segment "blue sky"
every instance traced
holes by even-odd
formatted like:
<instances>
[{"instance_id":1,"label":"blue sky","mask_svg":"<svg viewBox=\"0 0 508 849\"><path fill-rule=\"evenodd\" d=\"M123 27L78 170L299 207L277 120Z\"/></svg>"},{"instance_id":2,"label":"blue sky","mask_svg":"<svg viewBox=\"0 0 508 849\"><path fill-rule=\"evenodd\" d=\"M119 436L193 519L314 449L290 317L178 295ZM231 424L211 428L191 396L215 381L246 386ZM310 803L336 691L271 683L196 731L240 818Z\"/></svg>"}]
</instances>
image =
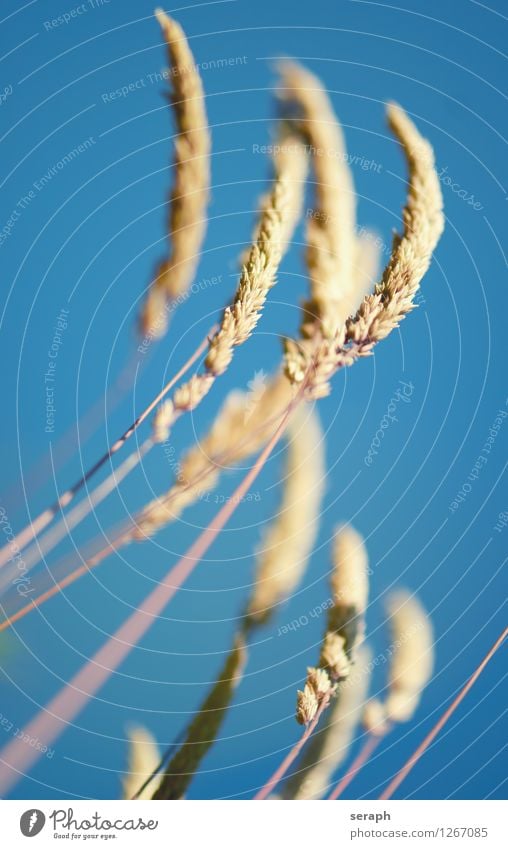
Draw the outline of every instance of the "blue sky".
<instances>
[{"instance_id":1,"label":"blue sky","mask_svg":"<svg viewBox=\"0 0 508 849\"><path fill-rule=\"evenodd\" d=\"M344 127L358 199L358 221L389 244L405 197L405 165L385 122L384 102L400 101L433 144L445 203L446 229L424 283L420 306L371 358L335 378L333 394L318 406L326 437L328 470L319 539L301 588L252 646L247 671L220 735L189 792L192 798L251 797L299 733L293 719L294 695L315 655L324 624L318 618L289 636L277 637L277 627L307 613L326 598L330 539L337 522L351 521L367 539L372 569L368 630L372 651L381 654L389 641L382 604L386 592L399 584L418 594L433 618L437 667L414 720L394 732L349 794L374 798L413 750L505 625L506 468L508 390L506 384L506 262L502 247L506 217L503 80L503 4L415 2L398 5L346 0L315 3L232 0L168 8L184 27L203 78L213 142L211 207L207 241L197 275L199 289L176 311L168 335L146 356L136 352L138 310L165 242L165 204L171 177L172 120L164 97L165 54L150 3L89 2L18 3L6 0L2 5L1 155L3 207L0 242L2 275L3 505L15 530L32 518L102 452L193 350L235 288L238 255L250 238L257 202L269 179L269 161L258 149L273 139L275 62L282 55L297 57L322 78ZM13 792L15 798L116 797L126 752L125 725L143 722L165 746L175 739L221 666L245 603L262 528L277 509L283 454L277 450L255 484L255 499L240 505L227 529L145 639L55 745L54 758L43 758ZM241 477L235 472L224 476L215 496L194 506L152 541L130 547L13 629L2 641L2 715L20 728L123 620L209 521ZM501 654L492 663L447 728L398 793L416 798L503 798L503 715L507 697ZM300 225L258 328L214 393L173 432L176 453L205 433L226 391L274 370L280 357L280 334L294 333L306 285L302 258L304 234ZM77 549L169 486L173 471L157 450L54 555L75 558ZM412 387L371 466L363 461L400 381ZM45 384L48 354L62 310L54 395L54 430L48 433ZM134 386L116 407L114 384L127 361L137 369ZM501 424L479 471L473 471L501 410ZM88 439L85 415L96 404L97 427ZM373 692L384 685L379 669L372 683Z\"/></svg>"}]
</instances>

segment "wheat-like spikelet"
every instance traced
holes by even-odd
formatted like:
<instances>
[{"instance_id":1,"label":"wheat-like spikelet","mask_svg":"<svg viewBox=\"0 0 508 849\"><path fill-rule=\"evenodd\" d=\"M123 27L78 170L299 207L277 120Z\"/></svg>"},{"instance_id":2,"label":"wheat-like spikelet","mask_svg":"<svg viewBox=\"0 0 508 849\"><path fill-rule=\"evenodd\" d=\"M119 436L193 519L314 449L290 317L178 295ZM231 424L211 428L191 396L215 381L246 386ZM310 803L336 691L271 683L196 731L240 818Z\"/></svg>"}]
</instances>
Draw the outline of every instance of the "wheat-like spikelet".
<instances>
[{"instance_id":1,"label":"wheat-like spikelet","mask_svg":"<svg viewBox=\"0 0 508 849\"><path fill-rule=\"evenodd\" d=\"M325 466L323 433L316 413L302 406L296 412L289 427L286 466L283 484L283 496L278 513L265 535L261 550L258 555L254 590L247 611L247 620L260 623L266 620L280 601L289 597L301 579L315 541L326 472Z\"/></svg>"},{"instance_id":2,"label":"wheat-like spikelet","mask_svg":"<svg viewBox=\"0 0 508 849\"><path fill-rule=\"evenodd\" d=\"M292 388L283 374L279 374L268 382L261 394L256 393L256 398L251 394L235 390L228 395L208 433L186 453L179 464L176 481L164 495L149 502L136 517L133 537L141 539L156 532L179 516L183 510L216 486L222 469L233 466L258 451L270 436L292 397Z\"/></svg>"},{"instance_id":3,"label":"wheat-like spikelet","mask_svg":"<svg viewBox=\"0 0 508 849\"><path fill-rule=\"evenodd\" d=\"M318 328L325 337L332 336L350 314L350 293L353 285L356 250L355 217L356 200L351 172L348 163L343 133L327 95L319 79L298 63L285 61L279 65L282 80L281 97L297 107L296 123L300 128L309 150L315 179L315 208L307 218L307 265L309 269L311 298L304 306L302 329L305 336L313 336Z\"/></svg>"},{"instance_id":4,"label":"wheat-like spikelet","mask_svg":"<svg viewBox=\"0 0 508 849\"><path fill-rule=\"evenodd\" d=\"M273 146L273 162L275 175L287 174L288 201L286 213L281 223L281 233L282 253L286 252L297 224L302 214L304 190L307 173L307 156L301 138L284 126L277 141ZM271 204L270 192L262 195L259 202L259 209L262 214ZM253 243L258 239L260 232L261 218L256 223L252 237ZM241 260L241 266L245 265L249 259L250 248L243 253Z\"/></svg>"},{"instance_id":5,"label":"wheat-like spikelet","mask_svg":"<svg viewBox=\"0 0 508 849\"><path fill-rule=\"evenodd\" d=\"M327 625L322 645L318 666L327 672L330 683L330 693L335 692L338 684L349 677L356 649L363 639L365 627L365 614L368 592L368 559L363 537L348 524L335 533L333 549L333 568L331 577L332 603L328 610ZM304 690L297 693L297 721L307 724L315 715L322 700L315 692L310 675L308 675Z\"/></svg>"},{"instance_id":6,"label":"wheat-like spikelet","mask_svg":"<svg viewBox=\"0 0 508 849\"><path fill-rule=\"evenodd\" d=\"M319 799L326 790L335 771L346 758L353 739L355 729L360 721L368 691L370 675L370 662L371 654L365 645L361 645L357 655L357 668L348 680L343 682L325 715L322 728L311 739L294 773L285 783L280 794L283 799Z\"/></svg>"},{"instance_id":7,"label":"wheat-like spikelet","mask_svg":"<svg viewBox=\"0 0 508 849\"><path fill-rule=\"evenodd\" d=\"M183 798L187 788L206 753L214 742L231 701L234 690L239 682L245 662L245 647L241 638L237 638L233 649L228 656L221 672L213 688L203 703L190 725L183 743L168 765L159 786L153 795L154 799L176 800Z\"/></svg>"},{"instance_id":8,"label":"wheat-like spikelet","mask_svg":"<svg viewBox=\"0 0 508 849\"><path fill-rule=\"evenodd\" d=\"M421 694L431 677L434 663L433 634L429 617L418 599L406 591L400 590L390 595L387 606L392 638L393 651L389 673L388 688L388 695L384 703L379 699L372 699L366 706L363 718L363 723L366 730L375 735L381 736L387 732L391 722L405 722L411 719L420 701Z\"/></svg>"},{"instance_id":9,"label":"wheat-like spikelet","mask_svg":"<svg viewBox=\"0 0 508 849\"><path fill-rule=\"evenodd\" d=\"M355 256L354 285L351 290L348 307L348 315L355 315L366 295L372 292L379 276L381 251L379 242L374 234L370 231L362 230L357 239Z\"/></svg>"},{"instance_id":10,"label":"wheat-like spikelet","mask_svg":"<svg viewBox=\"0 0 508 849\"><path fill-rule=\"evenodd\" d=\"M210 141L202 82L183 30L177 22L158 9L155 13L163 32L167 46L172 86L172 100L176 123L174 168L175 178L169 204L168 231L171 248L170 256L160 264L144 305L141 318L142 328L145 335L162 336L167 326L167 304L185 293L195 274L206 229L206 209L209 195L210 173Z\"/></svg>"},{"instance_id":11,"label":"wheat-like spikelet","mask_svg":"<svg viewBox=\"0 0 508 849\"><path fill-rule=\"evenodd\" d=\"M415 306L413 300L423 276L429 267L432 254L443 229L442 197L431 146L420 134L401 107L392 104L387 107L389 124L401 143L409 165L409 191L407 203L403 213L404 233L395 237L392 256L374 293L366 297L355 316L349 319L333 340L325 340L311 353L304 347L291 340L286 341L286 373L296 384L302 381L309 368L313 367L313 377L306 390L307 397L318 398L329 393L329 380L339 368L352 365L358 358L370 354L375 344L385 338Z\"/></svg>"},{"instance_id":12,"label":"wheat-like spikelet","mask_svg":"<svg viewBox=\"0 0 508 849\"><path fill-rule=\"evenodd\" d=\"M157 767L160 761L160 753L156 740L148 730L142 726L132 726L127 732L129 740L128 759L128 770L122 781L123 799L130 799L137 793L138 789ZM153 779L139 795L138 799L150 799L157 785L157 779Z\"/></svg>"}]
</instances>

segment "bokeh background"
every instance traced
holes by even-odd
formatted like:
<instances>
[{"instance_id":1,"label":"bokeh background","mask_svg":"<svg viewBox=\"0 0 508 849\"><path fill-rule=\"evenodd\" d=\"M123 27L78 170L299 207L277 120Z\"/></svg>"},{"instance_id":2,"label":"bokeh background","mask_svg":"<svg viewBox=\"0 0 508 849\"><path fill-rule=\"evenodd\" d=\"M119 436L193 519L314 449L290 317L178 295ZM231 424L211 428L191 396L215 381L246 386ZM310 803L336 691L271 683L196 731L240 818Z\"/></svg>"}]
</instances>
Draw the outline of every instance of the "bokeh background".
<instances>
[{"instance_id":1,"label":"bokeh background","mask_svg":"<svg viewBox=\"0 0 508 849\"><path fill-rule=\"evenodd\" d=\"M398 584L418 593L433 618L437 667L414 720L394 733L348 792L350 798L375 797L433 724L505 625L503 566L508 532L502 523L508 507L505 478L508 425L504 419L486 463L457 509L450 507L476 463L499 410L506 412L506 263L502 245L506 221L504 102L506 24L504 3L401 1L396 5L367 1L221 0L166 8L184 25L204 82L213 141L213 189L208 236L198 275L199 289L175 313L168 335L146 355L137 353L137 315L155 264L165 250L165 206L171 179L173 126L158 73L165 67L165 52L149 1L86 0L68 23L51 23L79 4L3 1L1 10L2 228L11 223L1 240L2 504L15 530L25 525L102 452L193 350L235 288L239 253L250 238L258 199L270 177L270 162L255 149L273 140L275 63L282 54L299 58L323 79L346 133L358 198L358 222L381 235L386 260L405 196L405 166L399 149L385 126L384 102L400 101L434 145L448 224L423 287L419 309L367 360L336 376L333 395L318 405L326 436L328 475L318 543L300 589L272 622L256 635L246 672L216 743L188 793L193 798L250 798L300 733L293 718L296 689L316 655L324 622L310 616L308 625L277 637L279 626L305 615L328 598L329 542L336 523L350 520L367 539L372 569L368 632L375 655L389 645L382 600ZM55 746L13 790L14 798L118 798L127 749L125 729L130 722L146 724L164 746L176 739L222 665L247 597L263 526L277 510L284 451L275 453L225 531L150 632ZM98 570L1 636L2 716L21 728L121 623L213 516L242 473L224 474L217 490L148 543L133 545L107 560ZM506 791L505 657L500 653L397 795L414 798L500 798ZM176 455L206 431L226 391L271 374L280 358L280 334L296 332L299 302L306 289L301 225L254 337L238 352L232 367L195 414L179 422L172 435ZM77 565L84 545L170 485L175 471L159 449L47 560L46 569L64 558ZM54 433L46 433L45 371L56 320L63 308L69 319L56 360ZM410 403L401 405L370 468L363 460L400 380L412 383ZM119 375L130 361L136 381L117 404ZM385 685L381 666L372 679L373 693ZM80 144L84 149L62 168L59 162ZM126 96L110 96L123 85L132 88ZM1 727L2 745L11 736Z\"/></svg>"}]
</instances>

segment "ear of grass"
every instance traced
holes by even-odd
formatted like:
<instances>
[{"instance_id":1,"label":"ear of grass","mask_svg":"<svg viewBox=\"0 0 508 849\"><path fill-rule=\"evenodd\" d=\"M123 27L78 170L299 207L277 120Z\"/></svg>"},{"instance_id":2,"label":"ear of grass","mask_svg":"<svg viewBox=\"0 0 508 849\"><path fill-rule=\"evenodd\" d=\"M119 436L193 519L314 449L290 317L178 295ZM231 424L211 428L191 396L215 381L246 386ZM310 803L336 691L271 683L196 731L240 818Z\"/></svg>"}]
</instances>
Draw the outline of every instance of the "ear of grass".
<instances>
[{"instance_id":1,"label":"ear of grass","mask_svg":"<svg viewBox=\"0 0 508 849\"><path fill-rule=\"evenodd\" d=\"M312 720L306 726L301 736L263 787L258 791L254 797L255 800L264 800L271 794L277 785L284 777L289 769L299 756L306 742L309 740L317 726L322 715L328 706L330 698L330 694L323 697Z\"/></svg>"},{"instance_id":2,"label":"ear of grass","mask_svg":"<svg viewBox=\"0 0 508 849\"><path fill-rule=\"evenodd\" d=\"M389 335L415 306L414 297L430 264L431 258L444 226L441 191L431 146L419 133L405 112L398 106L393 104L388 106L388 120L404 151L409 169L409 185L408 198L403 214L403 233L395 236L391 258L373 295L366 296L360 308L332 338L325 339L312 354L315 364L314 379L307 389L307 396L311 398L322 397L330 393L329 379L340 369L352 365L361 357L369 355L376 344ZM301 382L307 370L310 353L306 347L289 340L286 344L285 364L288 377L296 383Z\"/></svg>"},{"instance_id":3,"label":"ear of grass","mask_svg":"<svg viewBox=\"0 0 508 849\"><path fill-rule=\"evenodd\" d=\"M315 207L306 221L307 252L306 257L310 280L310 300L305 304L302 331L305 336L312 337L318 330L326 336L332 335L341 326L352 311L351 296L354 287L357 240L355 226L356 199L351 171L348 164L344 136L327 94L319 79L297 62L280 62L281 85L279 95L289 114L300 131L309 149L314 179Z\"/></svg>"},{"instance_id":4,"label":"ear of grass","mask_svg":"<svg viewBox=\"0 0 508 849\"><path fill-rule=\"evenodd\" d=\"M185 739L181 747L169 763L159 785L153 794L153 800L176 800L184 798L186 791L202 760L214 742L224 720L232 698L234 690L238 683L246 659L245 648L242 638L237 638L233 649L229 654L214 686L201 706L190 725Z\"/></svg>"},{"instance_id":5,"label":"ear of grass","mask_svg":"<svg viewBox=\"0 0 508 849\"><path fill-rule=\"evenodd\" d=\"M315 732L305 749L295 771L283 785L279 796L284 799L320 799L329 786L332 775L346 758L362 713L369 686L371 654L363 644L358 651L357 663L351 677L342 684L325 715L321 729Z\"/></svg>"},{"instance_id":6,"label":"ear of grass","mask_svg":"<svg viewBox=\"0 0 508 849\"><path fill-rule=\"evenodd\" d=\"M489 662L508 636L508 626L503 631L471 676L447 709L402 768L394 777L380 796L380 800L390 799L451 717L475 683Z\"/></svg>"},{"instance_id":7,"label":"ear of grass","mask_svg":"<svg viewBox=\"0 0 508 849\"><path fill-rule=\"evenodd\" d=\"M144 334L151 337L161 337L167 328L168 310L166 305L186 292L195 275L206 230L206 215L210 185L210 140L203 87L196 63L181 26L158 8L155 13L162 30L167 47L172 92L171 99L176 126L175 151L173 168L175 177L169 203L168 223L169 257L160 264L144 305L141 317L141 323Z\"/></svg>"}]
</instances>

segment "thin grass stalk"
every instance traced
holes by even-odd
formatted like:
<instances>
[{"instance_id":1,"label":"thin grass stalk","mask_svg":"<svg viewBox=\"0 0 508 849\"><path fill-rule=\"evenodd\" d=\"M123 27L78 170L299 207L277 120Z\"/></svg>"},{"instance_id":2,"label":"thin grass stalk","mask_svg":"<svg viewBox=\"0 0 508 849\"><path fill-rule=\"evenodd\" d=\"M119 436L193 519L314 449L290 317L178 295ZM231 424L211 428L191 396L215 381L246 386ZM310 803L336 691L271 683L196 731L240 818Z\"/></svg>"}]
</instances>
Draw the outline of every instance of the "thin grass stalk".
<instances>
[{"instance_id":1,"label":"thin grass stalk","mask_svg":"<svg viewBox=\"0 0 508 849\"><path fill-rule=\"evenodd\" d=\"M330 794L328 800L335 800L339 798L361 769L368 761L384 737L377 735L368 735L364 745L352 763L349 769Z\"/></svg>"},{"instance_id":2,"label":"thin grass stalk","mask_svg":"<svg viewBox=\"0 0 508 849\"><path fill-rule=\"evenodd\" d=\"M365 644L359 647L355 671L341 686L325 715L321 729L315 733L303 753L294 773L288 777L280 792L280 797L287 800L301 800L320 799L329 787L332 776L346 758L352 744L355 730L360 721L369 687L371 654Z\"/></svg>"},{"instance_id":3,"label":"thin grass stalk","mask_svg":"<svg viewBox=\"0 0 508 849\"><path fill-rule=\"evenodd\" d=\"M294 745L278 767L262 788L254 795L254 800L264 800L271 794L277 785L284 777L289 769L298 757L305 744L309 739L317 726L322 715L328 706L330 699L330 694L327 694L321 701L313 719L306 727L296 744Z\"/></svg>"},{"instance_id":4,"label":"thin grass stalk","mask_svg":"<svg viewBox=\"0 0 508 849\"><path fill-rule=\"evenodd\" d=\"M450 705L401 769L394 777L380 796L380 800L390 799L446 724L473 686L485 668L508 636L508 627L506 627Z\"/></svg>"},{"instance_id":5,"label":"thin grass stalk","mask_svg":"<svg viewBox=\"0 0 508 849\"><path fill-rule=\"evenodd\" d=\"M253 466L236 489L231 500L220 509L212 522L171 569L162 581L80 670L60 691L25 727L22 738L15 738L0 751L0 795L5 795L27 769L34 766L42 752L24 741L35 736L43 744L50 747L125 659L148 630L153 621L163 610L192 572L230 518L261 470L286 428L294 407L301 402L301 392L288 408L283 419Z\"/></svg>"},{"instance_id":6,"label":"thin grass stalk","mask_svg":"<svg viewBox=\"0 0 508 849\"><path fill-rule=\"evenodd\" d=\"M140 464L150 451L154 444L152 437L149 437L133 452L100 484L82 501L51 528L33 545L23 553L24 575L30 571L53 550L56 545L63 539L115 490L120 483ZM17 574L16 566L12 566L11 570L7 569L0 573L0 595Z\"/></svg>"},{"instance_id":7,"label":"thin grass stalk","mask_svg":"<svg viewBox=\"0 0 508 849\"><path fill-rule=\"evenodd\" d=\"M55 596L64 589L97 567L112 553L136 539L145 538L145 528L143 524L143 533L138 533L139 529L150 515L143 510L133 522L123 523L117 533L113 534L107 545L102 547L82 564L69 574L59 578L55 583L17 611L10 614L5 614L6 618L0 623L0 632L5 630ZM244 457L243 452L247 445L251 446L252 433L238 442L236 446L214 457L212 465L219 467L223 464L228 464L238 459L239 454ZM288 404L276 415L267 419L256 434L256 444L254 450L261 447L266 440L266 428L275 426L286 415ZM209 474L207 469L193 480L185 484L183 488L173 494L180 495L188 490L195 490L199 485L201 480ZM154 511L158 503L157 499L153 504ZM263 441L257 442L259 437L263 437ZM155 524L160 527L158 520ZM169 521L166 516L165 522Z\"/></svg>"},{"instance_id":8,"label":"thin grass stalk","mask_svg":"<svg viewBox=\"0 0 508 849\"><path fill-rule=\"evenodd\" d=\"M22 550L39 533L49 524L59 511L67 507L82 488L104 464L114 456L133 435L154 409L165 397L183 375L187 372L206 349L208 345L208 334L196 349L191 356L128 428L113 444L97 462L71 487L59 496L57 500L21 531L16 536L9 544L0 550L0 567L5 565L12 556L12 548Z\"/></svg>"}]
</instances>

